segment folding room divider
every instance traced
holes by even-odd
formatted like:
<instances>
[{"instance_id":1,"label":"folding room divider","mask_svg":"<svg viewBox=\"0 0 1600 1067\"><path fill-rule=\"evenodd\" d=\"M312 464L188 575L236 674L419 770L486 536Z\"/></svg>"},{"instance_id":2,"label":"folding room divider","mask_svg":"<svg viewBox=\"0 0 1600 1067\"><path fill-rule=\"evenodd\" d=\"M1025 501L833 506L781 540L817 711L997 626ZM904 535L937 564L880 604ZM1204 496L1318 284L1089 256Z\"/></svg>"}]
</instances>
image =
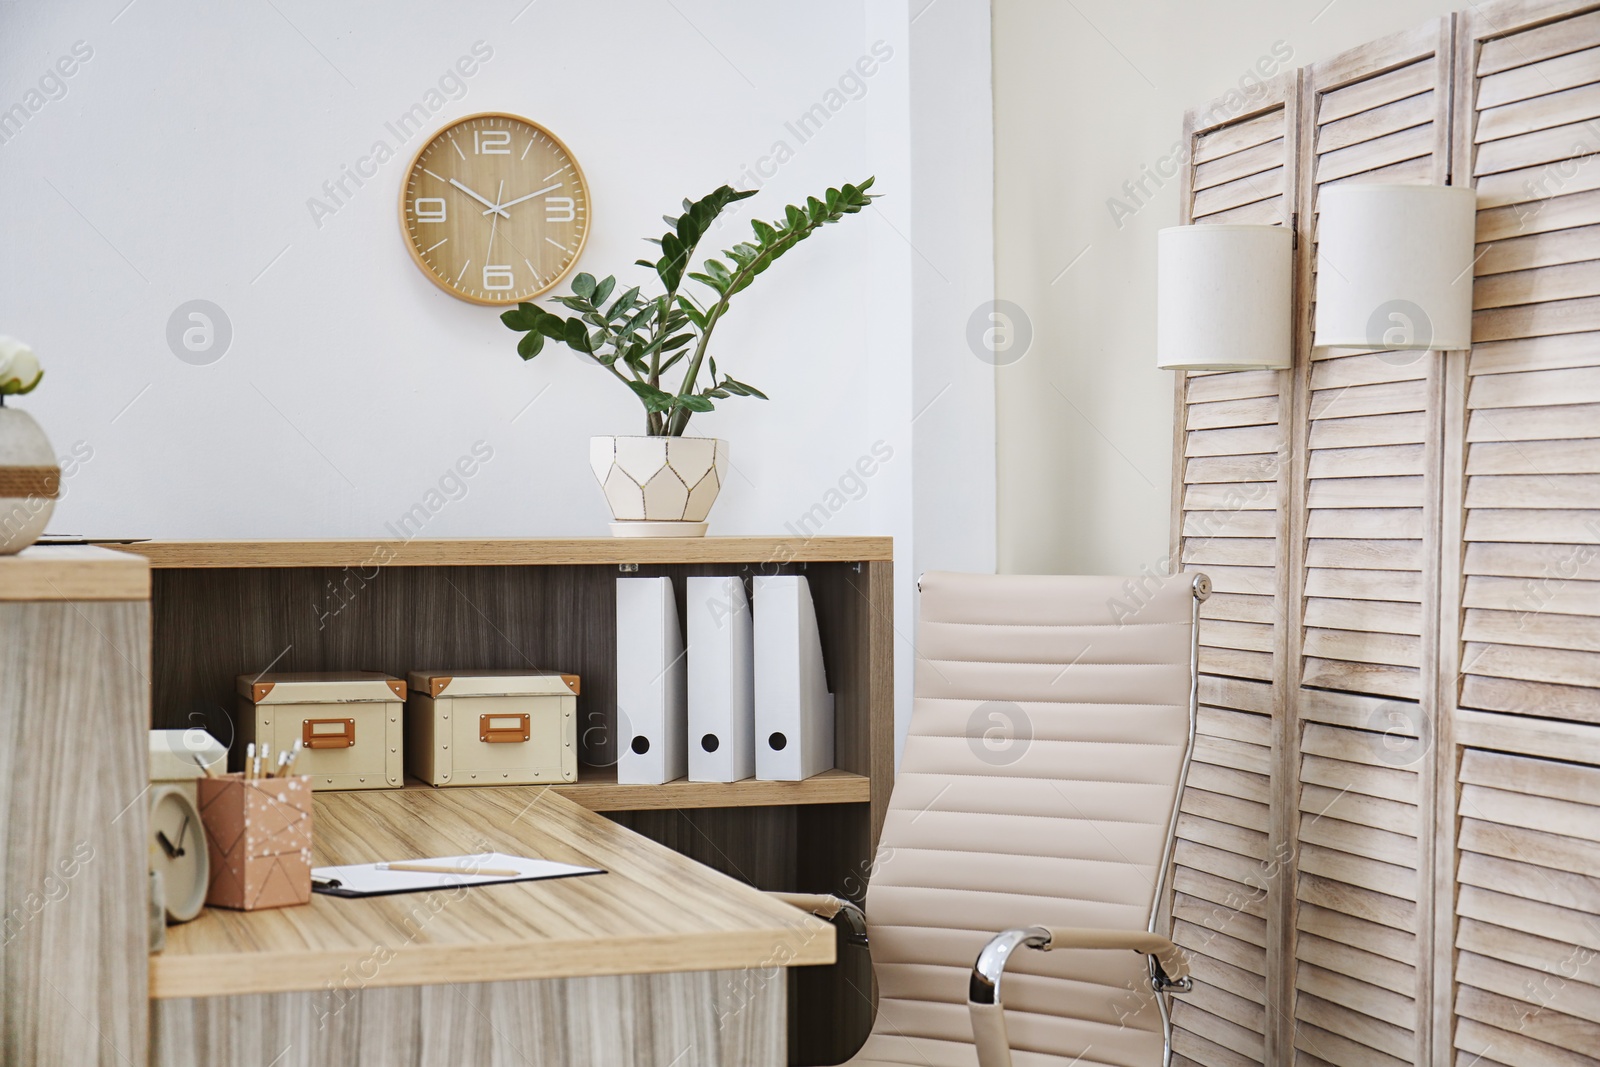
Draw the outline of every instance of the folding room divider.
<instances>
[{"instance_id":1,"label":"folding room divider","mask_svg":"<svg viewBox=\"0 0 1600 1067\"><path fill-rule=\"evenodd\" d=\"M1296 230L1296 346L1293 369L1179 375L1174 476L1174 555L1216 582L1201 614L1201 736L1184 806L1175 879L1176 939L1191 953L1197 989L1174 1009L1180 1060L1215 1067L1251 1064L1600 1064L1600 740L1600 4L1486 3L1268 81L1255 95L1232 94L1187 115L1183 223L1277 223ZM1313 351L1310 342L1319 190L1336 182L1471 184L1479 193L1473 349L1448 353Z\"/></svg>"}]
</instances>

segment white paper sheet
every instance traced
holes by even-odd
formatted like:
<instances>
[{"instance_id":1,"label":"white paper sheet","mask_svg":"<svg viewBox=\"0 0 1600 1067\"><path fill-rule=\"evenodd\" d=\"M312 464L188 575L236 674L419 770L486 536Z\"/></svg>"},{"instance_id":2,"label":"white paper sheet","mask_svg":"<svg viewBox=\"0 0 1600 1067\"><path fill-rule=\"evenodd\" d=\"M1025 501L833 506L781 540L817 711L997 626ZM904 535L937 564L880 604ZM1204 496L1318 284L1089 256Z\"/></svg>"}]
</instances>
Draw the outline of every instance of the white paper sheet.
<instances>
[{"instance_id":1,"label":"white paper sheet","mask_svg":"<svg viewBox=\"0 0 1600 1067\"><path fill-rule=\"evenodd\" d=\"M463 856L396 858L387 862L449 867L469 871L477 869L517 870L517 875L482 875L381 870L376 863L315 868L312 872L314 888L332 895L347 896L366 896L434 890L438 889L606 873L601 869L492 852ZM325 887L318 884L336 880L339 885Z\"/></svg>"}]
</instances>

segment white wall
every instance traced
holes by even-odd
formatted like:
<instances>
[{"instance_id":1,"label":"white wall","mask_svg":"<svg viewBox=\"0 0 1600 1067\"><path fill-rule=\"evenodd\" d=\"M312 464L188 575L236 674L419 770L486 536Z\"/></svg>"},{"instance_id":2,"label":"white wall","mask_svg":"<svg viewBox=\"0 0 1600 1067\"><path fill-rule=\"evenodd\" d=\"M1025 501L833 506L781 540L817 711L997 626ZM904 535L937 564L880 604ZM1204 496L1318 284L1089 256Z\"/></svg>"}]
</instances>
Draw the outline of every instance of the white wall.
<instances>
[{"instance_id":1,"label":"white wall","mask_svg":"<svg viewBox=\"0 0 1600 1067\"><path fill-rule=\"evenodd\" d=\"M1323 0L1288 5L1280 0L1143 0L1135 5L1115 0L995 0L996 290L1030 319L1034 338L1026 357L997 371L999 563L1008 572L1133 573L1166 557L1169 535L1173 377L1154 367L1155 231L1178 222L1177 180L1132 198L1125 189L1179 141L1184 111L1230 90L1278 45L1293 52L1279 70L1302 66L1466 5L1464 0ZM1113 197L1134 211L1113 217Z\"/></svg>"},{"instance_id":2,"label":"white wall","mask_svg":"<svg viewBox=\"0 0 1600 1067\"><path fill-rule=\"evenodd\" d=\"M496 312L443 295L410 262L395 214L401 174L426 135L399 138L388 125L419 101L431 111L429 132L473 111L508 110L547 125L571 147L591 183L594 225L578 269L645 281L643 237L661 233L660 215L724 182L759 189L706 244L708 254L746 236L750 217L780 217L784 204L875 173L882 202L804 243L738 299L713 348L721 366L771 395L694 418L691 431L731 439L733 472L712 515L712 534L776 534L811 513L811 534L890 534L896 538L897 700L901 730L909 704L917 540L930 527L939 565L986 570L993 556L992 384L913 321L914 289L931 283L920 248L937 258L939 294L915 297L920 310L972 304L991 288L987 2L950 0L912 26L927 0L809 0L767 5L723 0L618 0L593 4L274 1L248 4L106 0L92 4L0 5L0 112L21 103L25 120L0 132L0 330L32 342L47 366L46 383L23 401L63 453L80 441L93 455L69 479L51 531L166 538L378 537L417 503L439 505L422 536L605 535L608 515L586 464L589 435L638 430L638 405L602 371L554 347L524 365ZM948 103L961 103L967 166L951 171L926 151L915 163L933 172L913 180L913 48L927 49L924 72L952 63L970 68L965 102L942 97L916 111L925 130ZM196 298L220 306L233 333L225 355L204 366L179 360L167 343L168 318ZM914 424L932 374L960 381L977 445L964 451L925 431L961 411L951 402ZM382 141L393 157L319 220L309 207ZM972 483L969 509L915 507L918 492L937 500L955 480ZM464 486L440 479L476 445L493 455ZM819 102L832 113L820 132L803 137L793 122ZM893 451L869 479L853 473L875 445ZM49 71L75 48L87 57L59 82ZM913 372L913 339L937 353ZM451 75L458 58L476 55L470 78Z\"/></svg>"},{"instance_id":3,"label":"white wall","mask_svg":"<svg viewBox=\"0 0 1600 1067\"><path fill-rule=\"evenodd\" d=\"M975 317L987 323L994 295L994 145L989 3L985 0L912 0L911 143L914 203L912 265L915 287L913 407L911 427L918 457L915 473L916 570L994 571L995 562L994 354L988 347L972 345L967 332Z\"/></svg>"},{"instance_id":4,"label":"white wall","mask_svg":"<svg viewBox=\"0 0 1600 1067\"><path fill-rule=\"evenodd\" d=\"M794 150L707 251L746 236L749 216L780 216L785 202L870 174L907 139L903 122L868 138L871 94L907 67L902 50L804 144L784 124L821 100L871 47L861 0L813 2L808 20L840 28L830 34L796 33L775 7L652 0L602 5L389 3L377 6L288 0L257 4L147 3L83 5L6 5L3 33L7 106L77 40L93 50L60 100L47 103L0 152L0 195L7 204L0 308L4 331L31 340L48 366L46 384L25 402L59 446L83 439L95 449L52 524L59 530L162 537L378 536L479 439L494 457L427 526L426 536L602 534L607 515L586 463L588 436L638 428L638 403L601 370L560 349L523 364L496 312L445 296L415 268L402 244L395 207L400 177L423 135L401 145L385 125L428 94L476 41L490 54L454 100L439 95L434 127L476 110L509 110L545 123L571 146L592 185L596 221L579 269L645 279L633 264L682 198L740 178L783 140ZM906 320L907 308L870 309L868 259L882 221L869 213L818 234L741 297L719 333L718 362L774 399L732 403L693 422L696 432L730 438L735 471L714 514L715 533L772 533L805 512L885 433L859 380L863 366L909 367L908 344L867 345L869 314ZM232 322L232 346L218 363L197 367L176 359L164 337L170 312L194 297L216 302ZM306 203L382 139L397 155L319 227ZM842 507L826 533L888 532L864 507ZM903 172L881 190L906 201Z\"/></svg>"}]
</instances>

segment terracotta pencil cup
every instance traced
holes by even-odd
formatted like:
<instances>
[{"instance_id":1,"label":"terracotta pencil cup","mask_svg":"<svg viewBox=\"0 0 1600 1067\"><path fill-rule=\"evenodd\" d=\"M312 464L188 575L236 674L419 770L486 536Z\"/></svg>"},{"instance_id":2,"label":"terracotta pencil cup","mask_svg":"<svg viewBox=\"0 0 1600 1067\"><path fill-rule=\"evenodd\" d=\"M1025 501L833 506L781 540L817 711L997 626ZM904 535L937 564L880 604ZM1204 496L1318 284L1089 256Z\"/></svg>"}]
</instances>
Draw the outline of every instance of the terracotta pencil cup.
<instances>
[{"instance_id":1,"label":"terracotta pencil cup","mask_svg":"<svg viewBox=\"0 0 1600 1067\"><path fill-rule=\"evenodd\" d=\"M312 789L310 775L247 779L238 773L198 780L199 804L210 860L210 880L206 904L240 911L308 904L311 895L312 841Z\"/></svg>"}]
</instances>

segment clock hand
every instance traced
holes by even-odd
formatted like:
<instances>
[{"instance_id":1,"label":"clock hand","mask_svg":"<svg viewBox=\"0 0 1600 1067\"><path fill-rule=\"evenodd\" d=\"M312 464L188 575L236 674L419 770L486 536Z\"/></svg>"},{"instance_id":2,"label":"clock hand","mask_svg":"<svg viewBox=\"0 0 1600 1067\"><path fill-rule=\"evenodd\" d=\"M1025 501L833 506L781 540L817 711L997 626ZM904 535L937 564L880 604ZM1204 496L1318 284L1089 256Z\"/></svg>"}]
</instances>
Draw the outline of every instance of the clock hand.
<instances>
[{"instance_id":1,"label":"clock hand","mask_svg":"<svg viewBox=\"0 0 1600 1067\"><path fill-rule=\"evenodd\" d=\"M176 858L182 854L180 849L175 848L162 830L157 830L155 836L157 841L169 858Z\"/></svg>"},{"instance_id":2,"label":"clock hand","mask_svg":"<svg viewBox=\"0 0 1600 1067\"><path fill-rule=\"evenodd\" d=\"M501 206L494 204L455 179L451 178L448 183L503 217L509 218L509 213L503 210Z\"/></svg>"},{"instance_id":3,"label":"clock hand","mask_svg":"<svg viewBox=\"0 0 1600 1067\"><path fill-rule=\"evenodd\" d=\"M185 814L178 833L177 848L177 854L181 856L184 852L183 845L185 841L190 820L189 816Z\"/></svg>"},{"instance_id":4,"label":"clock hand","mask_svg":"<svg viewBox=\"0 0 1600 1067\"><path fill-rule=\"evenodd\" d=\"M488 246L485 253L485 263L492 262L492 250L496 234L498 217L505 212L501 211L491 220L491 232L489 236ZM503 193L503 188L504 182L502 179L497 190L496 200L497 206L500 197ZM482 214L490 214L487 211Z\"/></svg>"},{"instance_id":5,"label":"clock hand","mask_svg":"<svg viewBox=\"0 0 1600 1067\"><path fill-rule=\"evenodd\" d=\"M501 209L507 208L523 202L532 198L552 191L561 187L563 183L559 182L526 195L505 203L494 205ZM488 214L487 210L482 214Z\"/></svg>"}]
</instances>

